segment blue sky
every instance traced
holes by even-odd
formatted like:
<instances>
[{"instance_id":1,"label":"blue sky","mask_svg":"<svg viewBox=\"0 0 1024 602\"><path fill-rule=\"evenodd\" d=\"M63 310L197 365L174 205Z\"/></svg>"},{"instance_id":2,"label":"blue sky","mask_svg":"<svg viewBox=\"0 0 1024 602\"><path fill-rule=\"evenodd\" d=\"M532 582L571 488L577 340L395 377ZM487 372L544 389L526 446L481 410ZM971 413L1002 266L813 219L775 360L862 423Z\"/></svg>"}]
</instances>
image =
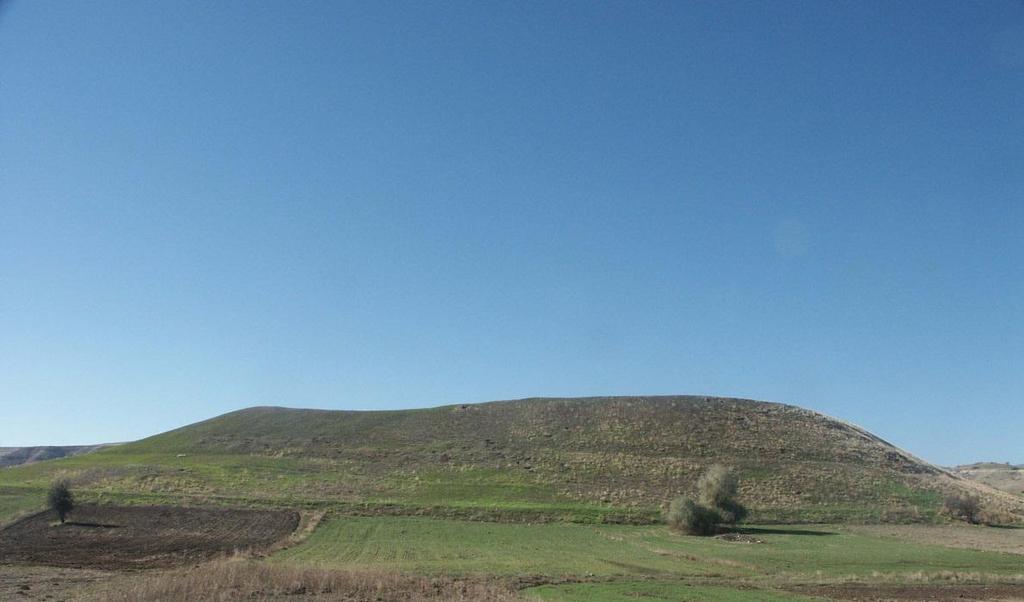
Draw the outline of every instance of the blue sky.
<instances>
[{"instance_id":1,"label":"blue sky","mask_svg":"<svg viewBox=\"0 0 1024 602\"><path fill-rule=\"evenodd\" d=\"M266 404L347 409L402 408L531 396L688 393L739 396L793 403L851 420L933 462L1024 461L1024 5L1019 2L404 2L14 2L0 9L0 445L78 443L134 439L241 407Z\"/></svg>"}]
</instances>

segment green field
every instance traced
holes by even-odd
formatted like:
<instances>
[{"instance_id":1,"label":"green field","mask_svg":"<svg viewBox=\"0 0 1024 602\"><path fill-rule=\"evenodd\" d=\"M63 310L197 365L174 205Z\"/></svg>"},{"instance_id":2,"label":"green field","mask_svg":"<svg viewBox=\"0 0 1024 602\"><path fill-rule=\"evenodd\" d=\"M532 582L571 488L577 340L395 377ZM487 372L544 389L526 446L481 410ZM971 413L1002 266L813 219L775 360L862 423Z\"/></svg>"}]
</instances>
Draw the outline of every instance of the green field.
<instances>
[{"instance_id":1,"label":"green field","mask_svg":"<svg viewBox=\"0 0 1024 602\"><path fill-rule=\"evenodd\" d=\"M676 579L684 577L743 580L760 583L815 582L825 579L898 579L913 574L915 579L949 573L970 573L994 578L1019 576L1024 570L1024 562L1020 555L947 548L850 533L840 527L748 528L745 534L761 543L742 543L720 539L679 536L660 526L584 525L563 523L542 525L502 524L405 517L344 517L329 518L305 543L277 554L276 561L340 568L380 568L423 573L525 575L541 575L549 577L596 577Z\"/></svg>"},{"instance_id":2,"label":"green field","mask_svg":"<svg viewBox=\"0 0 1024 602\"><path fill-rule=\"evenodd\" d=\"M43 497L42 492L17 488L8 488L0 487L0 525L28 512L39 509L43 507Z\"/></svg>"},{"instance_id":3,"label":"green field","mask_svg":"<svg viewBox=\"0 0 1024 602\"><path fill-rule=\"evenodd\" d=\"M57 478L69 479L81 501L128 504L257 505L280 507L315 507L353 514L429 514L433 516L505 521L556 520L589 523L614 522L649 522L658 520L659 510L655 507L626 507L576 500L555 494L553 485L529 481L519 474L477 468L446 472L433 471L411 476L397 474L369 475L343 461L318 458L275 457L237 454L205 454L129 453L118 448L89 454L0 470L0 521L24 508L42 507L47 486Z\"/></svg>"}]
</instances>

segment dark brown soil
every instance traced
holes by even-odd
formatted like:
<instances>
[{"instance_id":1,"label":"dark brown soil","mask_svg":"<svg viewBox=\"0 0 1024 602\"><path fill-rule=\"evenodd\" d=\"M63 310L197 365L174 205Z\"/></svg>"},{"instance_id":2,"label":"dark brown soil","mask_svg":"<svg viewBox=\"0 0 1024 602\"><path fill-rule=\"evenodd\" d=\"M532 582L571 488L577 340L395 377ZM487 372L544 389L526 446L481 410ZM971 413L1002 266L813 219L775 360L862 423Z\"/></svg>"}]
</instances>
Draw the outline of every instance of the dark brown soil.
<instances>
[{"instance_id":1,"label":"dark brown soil","mask_svg":"<svg viewBox=\"0 0 1024 602\"><path fill-rule=\"evenodd\" d=\"M795 593L826 598L832 600L871 601L937 601L957 601L974 600L978 601L1015 600L1024 600L1024 584L996 584L986 585L974 584L894 585L841 584L837 585L799 586L790 589Z\"/></svg>"},{"instance_id":2,"label":"dark brown soil","mask_svg":"<svg viewBox=\"0 0 1024 602\"><path fill-rule=\"evenodd\" d=\"M55 524L53 513L38 513L16 522L0 531L0 563L102 569L121 569L167 567L197 562L235 551L266 547L285 537L296 529L300 516L292 511L154 506L108 506L84 505L74 510L65 524Z\"/></svg>"}]
</instances>

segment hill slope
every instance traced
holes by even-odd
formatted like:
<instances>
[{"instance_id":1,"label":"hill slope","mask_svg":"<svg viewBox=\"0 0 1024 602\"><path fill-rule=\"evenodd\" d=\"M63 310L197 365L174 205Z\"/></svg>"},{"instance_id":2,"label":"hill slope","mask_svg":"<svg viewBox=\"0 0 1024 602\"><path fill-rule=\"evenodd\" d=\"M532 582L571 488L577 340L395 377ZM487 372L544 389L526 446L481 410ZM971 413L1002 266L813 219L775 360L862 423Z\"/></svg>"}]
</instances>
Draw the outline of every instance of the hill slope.
<instances>
[{"instance_id":1,"label":"hill slope","mask_svg":"<svg viewBox=\"0 0 1024 602\"><path fill-rule=\"evenodd\" d=\"M90 445L88 446L44 446L22 447L6 447L0 448L0 467L13 466L72 456L92 452L108 446L106 445Z\"/></svg>"},{"instance_id":2,"label":"hill slope","mask_svg":"<svg viewBox=\"0 0 1024 602\"><path fill-rule=\"evenodd\" d=\"M284 503L362 505L369 507L491 513L526 512L617 520L614 516L655 516L659 505L677 493L690 493L700 472L715 462L734 466L742 476L742 494L757 520L826 521L929 520L935 516L945 492L968 489L981 492L990 510L1024 515L1024 499L968 482L909 455L859 428L794 406L746 400L681 396L535 399L452 406L418 410L363 412L253 408L236 412L82 458L63 461L62 469L84 488L106 494L231 496ZM41 483L45 473L24 468L23 484Z\"/></svg>"},{"instance_id":3,"label":"hill slope","mask_svg":"<svg viewBox=\"0 0 1024 602\"><path fill-rule=\"evenodd\" d=\"M1024 495L1024 465L1014 465L1007 463L981 462L975 464L956 466L949 470L958 476L981 483L1000 490L1016 494Z\"/></svg>"}]
</instances>

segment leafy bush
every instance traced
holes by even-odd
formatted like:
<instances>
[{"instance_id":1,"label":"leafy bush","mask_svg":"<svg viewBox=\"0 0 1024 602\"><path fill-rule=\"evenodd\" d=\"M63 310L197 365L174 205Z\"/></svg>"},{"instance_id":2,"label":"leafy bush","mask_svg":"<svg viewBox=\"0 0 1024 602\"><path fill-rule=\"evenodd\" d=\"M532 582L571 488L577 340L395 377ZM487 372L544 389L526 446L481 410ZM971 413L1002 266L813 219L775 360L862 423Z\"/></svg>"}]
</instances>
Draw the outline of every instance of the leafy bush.
<instances>
[{"instance_id":1,"label":"leafy bush","mask_svg":"<svg viewBox=\"0 0 1024 602\"><path fill-rule=\"evenodd\" d=\"M681 532L693 535L710 535L716 532L717 524L721 521L721 517L715 510L699 504L686 497L679 497L672 501L665 518L670 527Z\"/></svg>"},{"instance_id":2,"label":"leafy bush","mask_svg":"<svg viewBox=\"0 0 1024 602\"><path fill-rule=\"evenodd\" d=\"M53 511L57 513L61 523L65 522L66 515L73 510L75 504L73 495L66 480L61 480L54 483L48 491L48 505Z\"/></svg>"}]
</instances>

